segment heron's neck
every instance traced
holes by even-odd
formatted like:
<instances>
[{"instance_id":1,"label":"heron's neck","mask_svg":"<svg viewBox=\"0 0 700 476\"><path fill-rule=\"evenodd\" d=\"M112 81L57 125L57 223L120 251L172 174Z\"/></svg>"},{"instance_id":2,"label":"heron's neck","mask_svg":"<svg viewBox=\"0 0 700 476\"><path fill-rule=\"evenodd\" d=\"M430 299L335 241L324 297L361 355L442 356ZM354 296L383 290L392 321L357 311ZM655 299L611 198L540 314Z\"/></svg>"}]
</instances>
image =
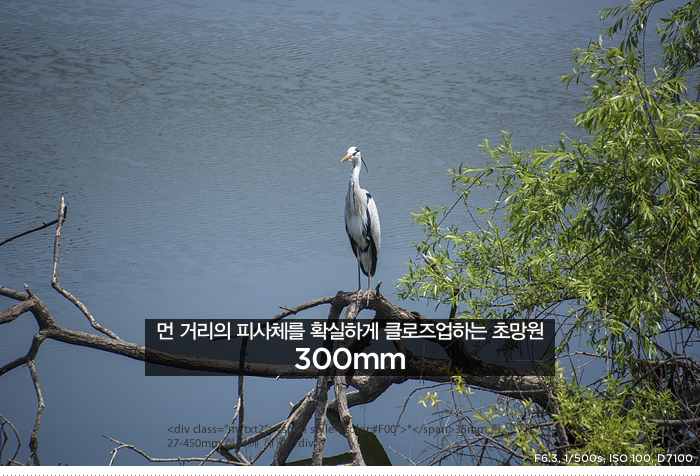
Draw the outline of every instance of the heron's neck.
<instances>
[{"instance_id":1,"label":"heron's neck","mask_svg":"<svg viewBox=\"0 0 700 476\"><path fill-rule=\"evenodd\" d=\"M362 206L366 203L366 199L361 192L360 183L359 185L360 165L355 165L352 170L349 184L348 195L349 199L354 205L355 201L359 201L358 205ZM354 206L353 209L357 209Z\"/></svg>"}]
</instances>

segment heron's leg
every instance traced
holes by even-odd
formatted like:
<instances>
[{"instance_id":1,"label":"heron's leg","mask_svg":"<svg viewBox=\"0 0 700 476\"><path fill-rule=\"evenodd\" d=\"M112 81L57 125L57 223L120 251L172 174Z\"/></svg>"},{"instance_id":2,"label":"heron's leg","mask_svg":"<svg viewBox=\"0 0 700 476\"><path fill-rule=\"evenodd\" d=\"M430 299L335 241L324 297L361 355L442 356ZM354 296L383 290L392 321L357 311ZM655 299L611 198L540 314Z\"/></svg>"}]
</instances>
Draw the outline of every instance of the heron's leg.
<instances>
[{"instance_id":1,"label":"heron's leg","mask_svg":"<svg viewBox=\"0 0 700 476\"><path fill-rule=\"evenodd\" d=\"M359 252L357 257L358 265L358 290L360 291L362 290L361 281L361 268L360 263Z\"/></svg>"},{"instance_id":2,"label":"heron's leg","mask_svg":"<svg viewBox=\"0 0 700 476\"><path fill-rule=\"evenodd\" d=\"M370 281L371 279L369 275L368 276L368 289L366 295L366 302L368 307L369 305L369 299L371 294L372 294Z\"/></svg>"}]
</instances>

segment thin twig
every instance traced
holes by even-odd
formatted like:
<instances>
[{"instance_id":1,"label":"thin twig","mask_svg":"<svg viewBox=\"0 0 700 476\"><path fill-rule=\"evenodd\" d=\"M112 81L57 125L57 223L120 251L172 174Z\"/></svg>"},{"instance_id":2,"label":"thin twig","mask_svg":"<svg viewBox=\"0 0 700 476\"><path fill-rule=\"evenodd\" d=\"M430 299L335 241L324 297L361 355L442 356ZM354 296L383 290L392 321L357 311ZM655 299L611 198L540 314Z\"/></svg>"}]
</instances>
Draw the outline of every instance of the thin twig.
<instances>
[{"instance_id":1,"label":"thin twig","mask_svg":"<svg viewBox=\"0 0 700 476\"><path fill-rule=\"evenodd\" d=\"M22 445L21 439L19 433L11 421L10 421L1 414L0 415L0 427L2 430L2 443L0 446L0 465L2 465L2 455L4 451L6 445L9 440L7 434L5 430L5 424L8 424L12 429L15 435L17 442L17 447L12 457L7 460L9 461L14 461L18 454Z\"/></svg>"},{"instance_id":2,"label":"thin twig","mask_svg":"<svg viewBox=\"0 0 700 476\"><path fill-rule=\"evenodd\" d=\"M265 444L258 454L251 460L251 465L255 463L275 440L279 436L284 432L289 419L286 419L269 428L270 433L275 432L265 443Z\"/></svg>"},{"instance_id":3,"label":"thin twig","mask_svg":"<svg viewBox=\"0 0 700 476\"><path fill-rule=\"evenodd\" d=\"M431 385L418 387L411 391L408 396L404 399L404 403L401 411L397 419L396 425L398 426L400 422L402 416L406 410L407 405L414 393L424 390L429 389L435 388L441 386L449 385L452 386L452 382L442 382L444 383L439 383Z\"/></svg>"},{"instance_id":4,"label":"thin twig","mask_svg":"<svg viewBox=\"0 0 700 476\"><path fill-rule=\"evenodd\" d=\"M59 219L56 219L49 222L42 222L42 225L26 231L18 234L5 240L0 242L0 246L1 246L13 240L21 237L36 231L38 231L57 223Z\"/></svg>"},{"instance_id":5,"label":"thin twig","mask_svg":"<svg viewBox=\"0 0 700 476\"><path fill-rule=\"evenodd\" d=\"M285 419L263 430L252 436L245 439L241 442L241 446L244 447L250 445L271 434L279 430L279 428L283 426L287 419ZM231 449L235 447L235 442L232 442L221 445L221 448L227 450ZM252 463L255 461L251 461L251 465Z\"/></svg>"},{"instance_id":6,"label":"thin twig","mask_svg":"<svg viewBox=\"0 0 700 476\"><path fill-rule=\"evenodd\" d=\"M233 426L238 416L238 408L236 405L236 409L230 425L227 431L216 446L214 446L210 452L206 455L202 462L198 465L201 466L206 462L212 460L208 459L213 455L213 453L217 451L225 457L227 456L221 452L226 451L229 455L228 451L224 450L222 446L224 442L231 432L234 426Z\"/></svg>"},{"instance_id":7,"label":"thin twig","mask_svg":"<svg viewBox=\"0 0 700 476\"><path fill-rule=\"evenodd\" d=\"M199 457L181 458L183 457L171 458L155 458L150 456L141 450L132 445L124 443L105 435L101 435L105 438L119 445L110 452L112 456L110 460L109 466L112 466L118 451L123 448L131 449L133 451L141 455L150 462L158 463L169 462L179 462L182 466L186 462L195 462L206 461L206 458ZM216 459L214 460L207 460L210 462L235 465L238 466L245 466L245 464L239 462L222 459Z\"/></svg>"},{"instance_id":8,"label":"thin twig","mask_svg":"<svg viewBox=\"0 0 700 476\"><path fill-rule=\"evenodd\" d=\"M305 395L293 409L291 413L287 419L287 423L281 429L285 437L278 445L273 460L273 465L280 466L284 465L287 459L302 437L308 423L314 413L315 407L315 396L316 392L314 388Z\"/></svg>"},{"instance_id":9,"label":"thin twig","mask_svg":"<svg viewBox=\"0 0 700 476\"><path fill-rule=\"evenodd\" d=\"M239 412L238 425L235 449L235 453L244 463L249 464L246 458L242 454L240 450L241 446L244 427L245 409L244 396L244 392L245 360L248 341L248 337L247 336L243 338L241 346L239 358L240 363L238 381L238 403L237 407Z\"/></svg>"},{"instance_id":10,"label":"thin twig","mask_svg":"<svg viewBox=\"0 0 700 476\"><path fill-rule=\"evenodd\" d=\"M70 293L58 284L59 260L61 236L63 225L65 220L67 209L67 205L63 196L59 213L58 223L55 235L54 248L53 270L51 283L53 288L57 290L62 295L72 302L88 319L92 327L106 335L114 339L121 340L116 334L99 324L94 318L85 305Z\"/></svg>"},{"instance_id":11,"label":"thin twig","mask_svg":"<svg viewBox=\"0 0 700 476\"><path fill-rule=\"evenodd\" d=\"M288 316L292 315L296 315L300 311L315 307L319 305L324 304L332 303L336 298L336 296L330 296L321 298L306 302L306 303L290 308L283 306L278 306L286 311L271 318L265 322L273 323L278 321Z\"/></svg>"},{"instance_id":12,"label":"thin twig","mask_svg":"<svg viewBox=\"0 0 700 476\"><path fill-rule=\"evenodd\" d=\"M693 425L700 425L700 416L699 418L683 419L670 420L656 419L649 419L650 422L660 426L675 427L681 427Z\"/></svg>"}]
</instances>

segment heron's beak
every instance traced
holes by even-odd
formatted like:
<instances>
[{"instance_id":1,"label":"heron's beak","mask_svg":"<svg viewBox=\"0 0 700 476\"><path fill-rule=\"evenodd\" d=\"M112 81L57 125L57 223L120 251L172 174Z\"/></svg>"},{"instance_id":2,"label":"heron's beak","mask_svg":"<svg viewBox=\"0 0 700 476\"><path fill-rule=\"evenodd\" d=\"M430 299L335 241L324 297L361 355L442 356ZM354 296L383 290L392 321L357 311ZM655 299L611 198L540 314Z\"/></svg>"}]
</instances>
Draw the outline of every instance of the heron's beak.
<instances>
[{"instance_id":1,"label":"heron's beak","mask_svg":"<svg viewBox=\"0 0 700 476\"><path fill-rule=\"evenodd\" d=\"M340 162L343 162L350 159L353 156L349 155L346 155L346 156L342 158Z\"/></svg>"}]
</instances>

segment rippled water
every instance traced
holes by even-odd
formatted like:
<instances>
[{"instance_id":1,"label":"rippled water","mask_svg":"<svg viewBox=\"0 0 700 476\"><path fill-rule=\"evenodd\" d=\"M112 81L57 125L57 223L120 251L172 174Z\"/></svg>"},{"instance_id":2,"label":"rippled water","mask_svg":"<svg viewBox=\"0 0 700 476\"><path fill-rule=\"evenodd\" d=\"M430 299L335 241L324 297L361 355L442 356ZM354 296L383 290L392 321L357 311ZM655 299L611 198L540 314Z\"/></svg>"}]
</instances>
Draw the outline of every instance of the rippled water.
<instances>
[{"instance_id":1,"label":"rippled water","mask_svg":"<svg viewBox=\"0 0 700 476\"><path fill-rule=\"evenodd\" d=\"M479 165L484 159L478 146L485 139L497 140L501 130L515 130L515 142L528 148L558 140L560 132L575 133L570 117L579 110L578 91L564 90L556 79L570 70L571 49L599 35L596 13L605 2L434 1L269 2L4 1L0 5L0 184L0 240L55 217L62 195L70 203L63 241L60 282L84 302L100 322L128 340L142 342L144 318L269 317L285 306L355 288L356 268L343 226L343 207L350 167L338 162L350 145L360 146L370 169L360 179L378 203L383 235L377 276L387 296L413 254L409 246L421 236L411 225L411 211L453 202L446 170L464 161ZM140 445L157 456L183 453L166 447L167 429L176 419L218 421L231 405L234 383L220 379L144 379L142 364L49 341L43 345L37 364L47 405L40 433L43 463L107 464L112 444L99 438L102 433ZM78 311L50 288L52 231L46 229L0 248L0 284L20 289L27 282L64 326L89 330ZM26 369L18 369L1 378L0 412L22 429L25 448L37 404ZM0 333L2 364L25 353L36 327L26 315ZM265 395L283 395L284 405L304 394L308 383L255 382ZM375 419L377 404L354 418ZM118 462L143 463L136 456L120 454ZM410 390L398 388L393 395L404 399ZM267 418L270 409L249 410ZM400 448L405 442L389 440L387 444Z\"/></svg>"}]
</instances>

